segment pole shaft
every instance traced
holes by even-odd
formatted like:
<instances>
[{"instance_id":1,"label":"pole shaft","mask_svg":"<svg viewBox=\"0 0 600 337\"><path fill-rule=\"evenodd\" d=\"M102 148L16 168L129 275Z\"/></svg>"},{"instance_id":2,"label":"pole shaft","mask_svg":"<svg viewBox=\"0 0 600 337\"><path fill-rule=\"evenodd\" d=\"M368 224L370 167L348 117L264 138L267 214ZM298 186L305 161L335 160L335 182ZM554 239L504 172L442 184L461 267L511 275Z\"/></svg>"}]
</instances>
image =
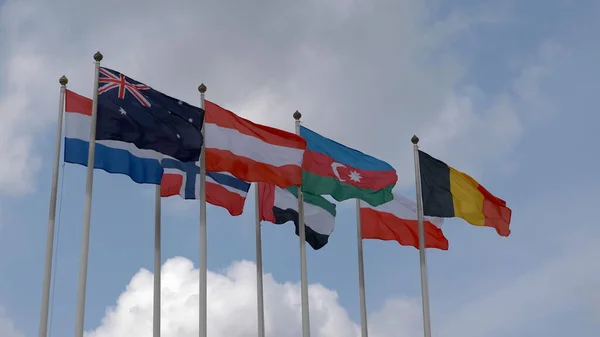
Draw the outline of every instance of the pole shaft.
<instances>
[{"instance_id":1,"label":"pole shaft","mask_svg":"<svg viewBox=\"0 0 600 337\"><path fill-rule=\"evenodd\" d=\"M424 335L426 337L431 337L430 313L429 304L429 300L428 281L426 260L424 227L424 220L423 207L419 159L418 148L418 144L413 144L414 158L415 173L416 187L417 210L418 224L419 248L421 280L422 298L423 313Z\"/></svg>"},{"instance_id":2,"label":"pole shaft","mask_svg":"<svg viewBox=\"0 0 600 337\"><path fill-rule=\"evenodd\" d=\"M206 180L205 157L205 144L206 140L204 123L202 127L203 143L201 148L200 163L199 191L200 197L200 219L199 242L199 319L199 337L207 337L207 228L206 205L206 191L205 184ZM205 94L201 92L201 108L205 110Z\"/></svg>"},{"instance_id":3,"label":"pole shaft","mask_svg":"<svg viewBox=\"0 0 600 337\"><path fill-rule=\"evenodd\" d=\"M155 225L154 256L154 282L153 305L153 337L160 337L161 325L161 251L161 186L156 184L155 191Z\"/></svg>"},{"instance_id":4,"label":"pole shaft","mask_svg":"<svg viewBox=\"0 0 600 337\"><path fill-rule=\"evenodd\" d=\"M256 267L257 289L257 293L258 333L258 337L265 337L264 308L263 279L262 252L261 227L260 218L260 205L258 183L254 183L255 193L255 213L256 219L255 224L256 246Z\"/></svg>"},{"instance_id":5,"label":"pole shaft","mask_svg":"<svg viewBox=\"0 0 600 337\"><path fill-rule=\"evenodd\" d=\"M48 328L49 304L53 257L57 196L59 171L62 136L62 129L64 110L66 85L61 85L60 90L56 137L53 167L51 191L50 196L46 243L45 260L43 279L39 328L39 337L46 337Z\"/></svg>"},{"instance_id":6,"label":"pole shaft","mask_svg":"<svg viewBox=\"0 0 600 337\"><path fill-rule=\"evenodd\" d=\"M78 285L77 304L76 311L77 319L76 317L75 337L83 337L84 329L85 306L86 296L88 262L90 233L91 211L92 201L93 175L94 169L96 128L97 120L98 86L98 79L99 75L100 61L95 61L95 68L93 99L88 156L87 168L86 189L84 212L84 218L82 226L82 241Z\"/></svg>"},{"instance_id":7,"label":"pole shaft","mask_svg":"<svg viewBox=\"0 0 600 337\"><path fill-rule=\"evenodd\" d=\"M300 256L301 276L301 294L302 316L302 337L310 337L309 301L308 294L307 266L306 255L306 246L305 242L306 238L304 216L304 206L302 189L299 185L298 192L298 203L299 225ZM295 131L298 136L300 133L300 122L298 119L295 124Z\"/></svg>"},{"instance_id":8,"label":"pole shaft","mask_svg":"<svg viewBox=\"0 0 600 337\"><path fill-rule=\"evenodd\" d=\"M362 230L362 226L360 214L360 200L356 199L357 232L358 269L359 277L359 293L360 303L361 325L361 337L368 337L367 316L365 285L364 268L363 253Z\"/></svg>"}]
</instances>

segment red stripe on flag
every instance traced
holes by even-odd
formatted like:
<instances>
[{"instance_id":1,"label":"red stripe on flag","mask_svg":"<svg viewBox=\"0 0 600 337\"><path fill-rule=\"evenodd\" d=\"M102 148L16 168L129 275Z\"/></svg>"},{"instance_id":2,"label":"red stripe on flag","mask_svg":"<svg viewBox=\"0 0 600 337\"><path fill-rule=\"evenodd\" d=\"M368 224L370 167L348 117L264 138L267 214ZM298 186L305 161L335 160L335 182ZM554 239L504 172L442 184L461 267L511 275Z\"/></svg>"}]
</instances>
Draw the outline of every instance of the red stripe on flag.
<instances>
[{"instance_id":1,"label":"red stripe on flag","mask_svg":"<svg viewBox=\"0 0 600 337\"><path fill-rule=\"evenodd\" d=\"M498 234L502 236L509 236L511 232L510 227L512 212L510 208L498 204L489 199L484 199L483 204L483 214L485 218L484 226L495 228Z\"/></svg>"},{"instance_id":2,"label":"red stripe on flag","mask_svg":"<svg viewBox=\"0 0 600 337\"><path fill-rule=\"evenodd\" d=\"M361 208L360 211L362 235L363 239L376 239L390 241L396 241L400 244L406 246L412 246L419 249L418 228L418 220L413 220L401 219L390 213L377 211L371 208ZM435 248L443 250L448 250L448 241L445 237L441 229L434 225L428 221L424 221L425 237L425 248Z\"/></svg>"},{"instance_id":3,"label":"red stripe on flag","mask_svg":"<svg viewBox=\"0 0 600 337\"><path fill-rule=\"evenodd\" d=\"M231 216L237 216L242 214L245 202L245 198L238 194L230 191L221 185L209 182L206 182L206 194L207 202L213 205L222 207L228 210Z\"/></svg>"},{"instance_id":4,"label":"red stripe on flag","mask_svg":"<svg viewBox=\"0 0 600 337\"><path fill-rule=\"evenodd\" d=\"M241 195L231 191L221 185L210 182L206 182L206 199L209 204L221 207L227 209L232 216L237 216L242 214L246 198ZM181 188L183 184L183 176L178 174L165 173L162 178L161 185L161 197L168 197L176 195L180 195Z\"/></svg>"},{"instance_id":5,"label":"red stripe on flag","mask_svg":"<svg viewBox=\"0 0 600 337\"><path fill-rule=\"evenodd\" d=\"M511 232L510 225L512 213L511 209L506 206L506 202L492 194L485 188L468 175L464 174L466 176L476 184L478 191L482 193L484 197L483 205L483 209L482 209L485 220L484 226L495 228L498 234L502 236L509 236Z\"/></svg>"},{"instance_id":6,"label":"red stripe on flag","mask_svg":"<svg viewBox=\"0 0 600 337\"><path fill-rule=\"evenodd\" d=\"M181 175L164 173L162 177L161 184L161 197L168 197L176 195L180 195L180 190L182 186L183 182L183 178Z\"/></svg>"},{"instance_id":7,"label":"red stripe on flag","mask_svg":"<svg viewBox=\"0 0 600 337\"><path fill-rule=\"evenodd\" d=\"M396 183L397 179L397 174L394 170L382 171L362 170L343 164L342 166L338 165L332 166L335 162L333 158L322 153L311 151L307 149L304 153L303 162L302 166L304 170L316 175L324 177L330 177L340 181L341 177L343 183L360 188L375 190L379 190ZM360 181L351 180L351 174L354 172L360 176ZM336 175L336 171L339 176L339 179Z\"/></svg>"},{"instance_id":8,"label":"red stripe on flag","mask_svg":"<svg viewBox=\"0 0 600 337\"><path fill-rule=\"evenodd\" d=\"M263 183L255 184L255 188L258 188L259 196L258 198L259 202L259 219L262 221L267 221L273 223L276 221L273 211L275 194L275 186L271 184Z\"/></svg>"},{"instance_id":9,"label":"red stripe on flag","mask_svg":"<svg viewBox=\"0 0 600 337\"><path fill-rule=\"evenodd\" d=\"M211 148L206 148L206 170L210 172L229 172L239 179L249 182L267 181L283 188L295 185L300 185L302 180L301 174L303 169L300 166L294 165L275 166L255 161L246 157L237 156L230 151Z\"/></svg>"},{"instance_id":10,"label":"red stripe on flag","mask_svg":"<svg viewBox=\"0 0 600 337\"><path fill-rule=\"evenodd\" d=\"M257 138L267 143L284 147L300 149L306 149L306 144L305 139L295 134L278 129L254 123L246 119L241 117L230 111L223 108L216 104L209 101L205 100L205 123L215 124L223 128L234 129L245 135Z\"/></svg>"},{"instance_id":11,"label":"red stripe on flag","mask_svg":"<svg viewBox=\"0 0 600 337\"><path fill-rule=\"evenodd\" d=\"M90 116L92 115L92 107L93 101L86 97L80 95L70 90L66 90L65 105L65 112L78 113Z\"/></svg>"}]
</instances>

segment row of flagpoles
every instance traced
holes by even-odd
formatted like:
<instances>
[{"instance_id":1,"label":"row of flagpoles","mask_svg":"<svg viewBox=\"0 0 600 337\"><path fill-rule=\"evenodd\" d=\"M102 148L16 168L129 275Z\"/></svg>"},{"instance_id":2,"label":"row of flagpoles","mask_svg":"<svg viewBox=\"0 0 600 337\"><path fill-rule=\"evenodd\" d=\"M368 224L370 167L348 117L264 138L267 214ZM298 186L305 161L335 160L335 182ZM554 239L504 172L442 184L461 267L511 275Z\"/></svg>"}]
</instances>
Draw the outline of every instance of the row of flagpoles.
<instances>
[{"instance_id":1,"label":"row of flagpoles","mask_svg":"<svg viewBox=\"0 0 600 337\"><path fill-rule=\"evenodd\" d=\"M82 230L82 243L78 283L75 332L75 337L83 337L85 310L92 196L94 161L99 69L103 56L97 52L94 56L95 64L95 76L93 96L92 119L86 181L86 192ZM65 96L68 79L64 75L58 80L61 86L57 122L57 135L55 147L46 244L45 261L39 331L39 337L47 337L48 329L49 305L55 230L58 184L63 118L65 107ZM205 152L202 148L200 159L200 213L199 276L199 337L207 337L207 247L205 177ZM155 200L154 282L153 287L153 337L160 337L161 323L161 238L161 196L160 185L156 185ZM302 327L303 337L310 337L310 330L304 212L304 205L302 191L298 189L298 200L301 285ZM417 149L418 138L413 137L415 156L415 172L416 176L419 232L419 247L421 262L421 275L425 337L431 337L430 326L424 236ZM258 337L265 337L262 254L258 188L255 188L256 267L257 289ZM360 218L360 200L356 198L357 216L357 231L361 333L362 337L368 337L362 241ZM295 131L299 136L301 114L297 111L293 115L295 122ZM201 108L204 109L206 86L199 85Z\"/></svg>"},{"instance_id":2,"label":"row of flagpoles","mask_svg":"<svg viewBox=\"0 0 600 337\"><path fill-rule=\"evenodd\" d=\"M98 106L100 63L103 57L99 52L94 55L95 65L94 88L92 102L90 137L87 164L86 192L82 230L82 238L76 309L75 337L83 337L84 325L90 228L93 176L95 165L96 129ZM40 316L39 337L47 337L48 327L50 288L52 268L57 197L63 117L65 110L65 102L67 78L63 76L59 81L61 85L58 114L57 135L55 146L45 258L45 263ZM207 276L206 159L205 142L203 141L200 153L199 195L200 209L199 254L199 337L207 337ZM425 240L424 211L421 179L420 156L418 146L419 139L414 135L411 140L413 145L416 189L416 214L418 225L418 245L420 261L424 337L431 337L427 267L425 249ZM309 305L306 254L306 233L304 217L304 198L302 189L298 188L297 201L301 280L302 337L310 337ZM160 337L161 285L161 184L156 186L155 199L154 287L153 292L153 337ZM257 303L257 332L259 337L265 337L265 330L261 230L261 222L258 184L255 184L255 211ZM368 337L366 301L363 257L361 213L361 200L356 198L357 218L357 240L361 333L361 337ZM294 114L296 136L301 134L301 115L297 110ZM200 108L205 110L205 95L207 88L203 84L198 87L200 94ZM463 215L453 214L473 223ZM203 123L201 132L204 134L206 123ZM476 224L483 226L492 226L488 224Z\"/></svg>"}]
</instances>

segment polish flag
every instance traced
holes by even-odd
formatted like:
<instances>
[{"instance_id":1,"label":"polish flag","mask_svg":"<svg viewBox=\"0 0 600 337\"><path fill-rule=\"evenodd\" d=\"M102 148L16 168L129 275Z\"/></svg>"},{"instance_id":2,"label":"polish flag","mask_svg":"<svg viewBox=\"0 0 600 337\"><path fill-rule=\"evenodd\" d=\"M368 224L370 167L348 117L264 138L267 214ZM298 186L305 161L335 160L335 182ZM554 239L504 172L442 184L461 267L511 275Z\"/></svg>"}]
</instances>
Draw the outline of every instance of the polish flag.
<instances>
[{"instance_id":1,"label":"polish flag","mask_svg":"<svg viewBox=\"0 0 600 337\"><path fill-rule=\"evenodd\" d=\"M419 248L418 224L416 206L416 202L394 193L394 199L380 206L374 207L363 201L360 202L360 214L362 234L362 239L373 239L397 241L401 245ZM448 250L448 241L441 230L441 226L443 222L443 218L425 217L424 220L425 248L435 248L443 250Z\"/></svg>"},{"instance_id":2,"label":"polish flag","mask_svg":"<svg viewBox=\"0 0 600 337\"><path fill-rule=\"evenodd\" d=\"M293 133L254 123L235 114L209 101L205 101L205 147L206 155L205 159L207 172L228 172L240 179L247 182L259 182L270 183L282 188L286 188L293 185L301 185L302 179L302 162L306 144L305 139Z\"/></svg>"}]
</instances>

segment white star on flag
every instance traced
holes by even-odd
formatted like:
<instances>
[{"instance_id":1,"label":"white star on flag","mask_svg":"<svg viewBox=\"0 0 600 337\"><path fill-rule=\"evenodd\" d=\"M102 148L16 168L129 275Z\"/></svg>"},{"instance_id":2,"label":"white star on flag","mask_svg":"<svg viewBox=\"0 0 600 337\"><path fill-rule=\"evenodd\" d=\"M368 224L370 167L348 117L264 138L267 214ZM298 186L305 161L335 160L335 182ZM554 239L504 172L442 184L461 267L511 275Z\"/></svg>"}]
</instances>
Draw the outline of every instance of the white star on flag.
<instances>
[{"instance_id":1,"label":"white star on flag","mask_svg":"<svg viewBox=\"0 0 600 337\"><path fill-rule=\"evenodd\" d=\"M361 182L360 181L362 177L359 173L355 171L351 171L349 175L350 180L357 182Z\"/></svg>"}]
</instances>

